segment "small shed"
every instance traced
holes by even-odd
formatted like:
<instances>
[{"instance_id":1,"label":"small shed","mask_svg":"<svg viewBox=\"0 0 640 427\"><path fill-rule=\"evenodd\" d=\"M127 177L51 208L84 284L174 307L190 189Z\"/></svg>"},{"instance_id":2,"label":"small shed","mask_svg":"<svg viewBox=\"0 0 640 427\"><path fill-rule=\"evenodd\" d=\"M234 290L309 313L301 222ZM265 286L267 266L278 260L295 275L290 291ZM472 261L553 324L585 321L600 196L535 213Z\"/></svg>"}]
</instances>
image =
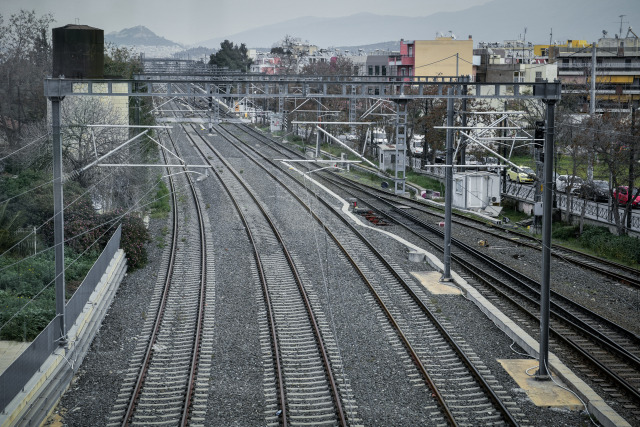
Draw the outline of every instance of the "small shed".
<instances>
[{"instance_id":1,"label":"small shed","mask_svg":"<svg viewBox=\"0 0 640 427\"><path fill-rule=\"evenodd\" d=\"M475 210L483 210L490 206L500 206L500 178L499 174L483 171L467 171L465 172L455 172L453 175L453 197L452 201L453 207L462 209Z\"/></svg>"},{"instance_id":2,"label":"small shed","mask_svg":"<svg viewBox=\"0 0 640 427\"><path fill-rule=\"evenodd\" d=\"M378 151L379 161L379 166L380 170L395 170L396 158L396 144L379 144L377 147ZM406 165L405 153L401 152L398 153L400 163Z\"/></svg>"}]
</instances>

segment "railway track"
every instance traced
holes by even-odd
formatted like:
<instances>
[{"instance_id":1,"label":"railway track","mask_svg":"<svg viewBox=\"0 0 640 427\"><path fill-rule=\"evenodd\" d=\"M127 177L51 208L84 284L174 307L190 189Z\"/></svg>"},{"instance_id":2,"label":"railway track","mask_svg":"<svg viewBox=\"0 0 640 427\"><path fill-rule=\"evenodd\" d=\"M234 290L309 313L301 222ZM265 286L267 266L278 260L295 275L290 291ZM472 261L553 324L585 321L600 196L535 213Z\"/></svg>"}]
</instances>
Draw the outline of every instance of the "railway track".
<instances>
[{"instance_id":1,"label":"railway track","mask_svg":"<svg viewBox=\"0 0 640 427\"><path fill-rule=\"evenodd\" d=\"M199 370L206 366L206 360L201 363L201 351L206 334L204 330L210 319L206 318L205 303L213 297L207 291L207 279L212 277L207 270L207 254L211 249L211 244L206 237L208 224L202 213L199 198L190 176L184 173L175 177L171 173L168 177L172 204L170 243L164 254L163 264L166 268L164 275L158 279L151 304L157 311L149 315L144 323L128 372L108 421L108 425L146 425L154 423L177 425L197 424L202 422L202 407L207 397L196 391ZM177 192L189 197L187 203L177 203ZM178 179L182 188L178 188Z\"/></svg>"},{"instance_id":2,"label":"railway track","mask_svg":"<svg viewBox=\"0 0 640 427\"><path fill-rule=\"evenodd\" d=\"M558 245L552 243L552 256L595 272L609 278L630 286L635 289L640 289L640 270L617 262L598 257L573 249ZM517 239L517 244L541 251L542 247L541 240L530 234L521 232L512 228L501 226L454 212L452 221L456 224L471 228L490 236L512 243ZM377 188L367 187L367 192L383 198L393 203L401 202L402 204L425 214L435 217L440 220L444 219L444 207L440 208L407 198L400 198L385 191ZM255 137L268 144L275 144L269 138L252 128L245 126L238 126L242 131ZM299 152L280 144L279 149L281 153L301 157ZM359 185L348 179L340 179L341 185L351 188L361 189L363 185ZM367 196L360 201L367 202Z\"/></svg>"},{"instance_id":3,"label":"railway track","mask_svg":"<svg viewBox=\"0 0 640 427\"><path fill-rule=\"evenodd\" d=\"M422 292L413 281L391 265L365 238L324 200L323 205L336 217L341 218L341 223L326 224L313 212L314 217L330 235L333 240L366 284L373 298L393 327L402 344L428 387L438 399L438 403L447 423L454 425L468 423L504 422L514 425L518 423L479 372L484 366L477 368L444 327L433 315L424 302ZM253 155L236 145L238 149L264 169L268 175L288 188L273 172L262 165L271 161L252 149ZM305 210L312 211L298 195L289 189L289 193L296 198ZM464 392L451 384L465 383ZM473 396L471 409L466 399ZM258 154L264 162L253 158ZM376 260L372 265L371 252ZM429 371L435 372L432 377Z\"/></svg>"},{"instance_id":4,"label":"railway track","mask_svg":"<svg viewBox=\"0 0 640 427\"><path fill-rule=\"evenodd\" d=\"M556 350L560 342L569 347L605 376L609 384L615 387L623 404L640 403L640 338L634 334L584 307L552 291L551 296L551 332L556 341ZM520 311L516 318L524 311L530 323L528 330L533 337L539 325L538 319L540 295L538 282L501 263L496 262L485 254L457 239L452 239L452 259L478 282L479 288L484 295L494 300L496 295L509 300L509 305L518 306ZM427 231L438 239L444 238L442 229L420 219L394 203L380 199L384 206L374 205L369 198L369 204L389 222L406 229L438 250L443 251L441 243L423 233ZM514 312L512 306L508 311Z\"/></svg>"},{"instance_id":5,"label":"railway track","mask_svg":"<svg viewBox=\"0 0 640 427\"><path fill-rule=\"evenodd\" d=\"M554 292L552 296L552 316L551 331L554 347L558 350L561 343L573 351L574 359L582 361L577 367L590 377L597 375L605 378L604 389L623 405L632 405L640 403L640 338L634 334L560 295ZM508 313L513 313L515 318L520 318L524 312L528 326L524 328L534 337L539 329L537 316L539 312L539 284L525 275L493 261L489 257L472 247L454 239L453 260L478 282L481 292ZM405 200L391 197L376 195L359 185L349 184L351 196L365 202L390 223L405 228L438 251L444 250L439 241L443 236L441 229L416 217L406 209ZM329 177L327 181L337 188L344 189L344 181ZM436 236L436 240L423 234L425 230Z\"/></svg>"},{"instance_id":6,"label":"railway track","mask_svg":"<svg viewBox=\"0 0 640 427\"><path fill-rule=\"evenodd\" d=\"M348 425L347 414L343 407L343 398L339 384L333 373L334 367L323 339L315 313L293 259L270 215L241 176L210 144L206 152L192 139L201 137L198 133L187 132L203 158L207 159L210 152L215 155L217 165L223 165L229 173L223 174L214 169L216 176L235 205L245 227L247 236L252 243L256 268L261 282L270 334L272 357L274 368L278 409L268 422L279 422L284 426L291 424L322 425Z\"/></svg>"}]
</instances>

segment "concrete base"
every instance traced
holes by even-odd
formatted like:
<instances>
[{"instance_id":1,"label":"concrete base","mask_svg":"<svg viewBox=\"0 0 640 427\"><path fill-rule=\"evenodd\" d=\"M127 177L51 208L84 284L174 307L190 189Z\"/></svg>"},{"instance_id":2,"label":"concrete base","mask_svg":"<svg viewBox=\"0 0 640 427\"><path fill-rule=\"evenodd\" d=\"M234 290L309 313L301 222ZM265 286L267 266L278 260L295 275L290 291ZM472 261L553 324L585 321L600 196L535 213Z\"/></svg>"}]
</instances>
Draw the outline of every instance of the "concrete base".
<instances>
[{"instance_id":1,"label":"concrete base","mask_svg":"<svg viewBox=\"0 0 640 427\"><path fill-rule=\"evenodd\" d=\"M431 294L444 295L461 295L462 291L452 284L447 284L440 282L441 273L432 271L427 272L410 272Z\"/></svg>"},{"instance_id":2,"label":"concrete base","mask_svg":"<svg viewBox=\"0 0 640 427\"><path fill-rule=\"evenodd\" d=\"M424 254L419 252L411 251L410 253L409 251L408 257L409 261L414 262L424 262L425 260L425 256Z\"/></svg>"},{"instance_id":3,"label":"concrete base","mask_svg":"<svg viewBox=\"0 0 640 427\"><path fill-rule=\"evenodd\" d=\"M526 391L527 395L536 406L547 407L563 408L574 411L579 411L584 409L582 402L572 393L558 386L566 387L557 376L553 375L553 380L541 381L535 378L535 374L537 371L538 361L531 359L513 359L501 360L497 360L522 389Z\"/></svg>"}]
</instances>

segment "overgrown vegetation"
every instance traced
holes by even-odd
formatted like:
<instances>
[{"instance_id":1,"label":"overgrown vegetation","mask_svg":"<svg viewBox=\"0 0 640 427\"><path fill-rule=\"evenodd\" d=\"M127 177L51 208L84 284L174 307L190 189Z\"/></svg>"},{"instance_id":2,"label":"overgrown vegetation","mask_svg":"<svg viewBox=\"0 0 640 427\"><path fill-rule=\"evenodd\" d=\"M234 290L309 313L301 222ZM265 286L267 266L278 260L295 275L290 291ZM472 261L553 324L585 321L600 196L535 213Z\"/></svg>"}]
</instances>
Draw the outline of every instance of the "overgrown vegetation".
<instances>
[{"instance_id":1,"label":"overgrown vegetation","mask_svg":"<svg viewBox=\"0 0 640 427\"><path fill-rule=\"evenodd\" d=\"M164 182L160 181L158 184L158 191L156 192L154 201L150 204L151 214L151 218L165 218L171 210L170 198L169 195L170 193L168 188Z\"/></svg>"},{"instance_id":2,"label":"overgrown vegetation","mask_svg":"<svg viewBox=\"0 0 640 427\"><path fill-rule=\"evenodd\" d=\"M16 259L8 257L0 257L0 268L2 272L0 276L0 326L9 321L0 331L0 339L4 340L27 341L33 340L55 315L54 256L53 251L49 251L15 264ZM73 292L81 283L97 257L97 252L92 252L85 254L78 258L78 253L70 248L65 248L65 263L68 267L65 271L65 279L67 287L67 299L71 296Z\"/></svg>"},{"instance_id":3,"label":"overgrown vegetation","mask_svg":"<svg viewBox=\"0 0 640 427\"><path fill-rule=\"evenodd\" d=\"M50 26L54 21L52 14L38 17L34 13L22 10L5 20L0 14L0 72L8 78L0 80L0 162L0 327L15 314L16 318L0 329L0 339L32 340L55 315L53 231L53 195L51 143L46 119L47 101L42 95L42 81L52 70ZM153 124L150 99L145 97L138 103L131 97L129 113L121 106L90 98L68 97L61 104L64 125L63 145L65 244L65 278L67 298L71 298L118 225L122 224L121 246L127 253L129 270L143 267L147 261L145 245L150 239L143 221L143 197L154 183L144 168L90 168L83 172L78 172L98 155L106 154L132 136L125 131L108 128L87 129L87 124L105 123L122 124L132 123ZM141 64L137 55L125 48L107 46L105 50L105 76L128 79L141 70ZM104 161L121 163L142 163L156 161L157 149L154 143L140 139ZM155 212L168 210L162 201L154 206ZM167 190L162 183L157 193L166 194Z\"/></svg>"},{"instance_id":4,"label":"overgrown vegetation","mask_svg":"<svg viewBox=\"0 0 640 427\"><path fill-rule=\"evenodd\" d=\"M559 225L553 227L553 238L563 243L580 248L598 256L610 259L625 264L636 267L640 267L640 239L627 236L618 236L611 234L607 228L585 225L581 235L579 225Z\"/></svg>"}]
</instances>

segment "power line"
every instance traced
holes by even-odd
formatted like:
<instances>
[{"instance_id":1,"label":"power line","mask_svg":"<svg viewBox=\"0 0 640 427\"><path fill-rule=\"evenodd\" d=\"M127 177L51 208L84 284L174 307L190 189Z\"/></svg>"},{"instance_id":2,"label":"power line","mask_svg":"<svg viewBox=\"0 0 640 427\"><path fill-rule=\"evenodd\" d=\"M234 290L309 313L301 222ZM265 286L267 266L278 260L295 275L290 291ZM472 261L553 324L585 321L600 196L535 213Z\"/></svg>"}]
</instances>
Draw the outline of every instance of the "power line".
<instances>
[{"instance_id":1,"label":"power line","mask_svg":"<svg viewBox=\"0 0 640 427\"><path fill-rule=\"evenodd\" d=\"M49 134L46 134L39 137L35 140L23 146L9 154L4 157L0 158L0 162L16 154L29 146L34 144L44 138L49 136Z\"/></svg>"},{"instance_id":2,"label":"power line","mask_svg":"<svg viewBox=\"0 0 640 427\"><path fill-rule=\"evenodd\" d=\"M69 208L74 205L77 201L82 199L82 197L86 195L94 188L102 182L116 173L116 169L106 175L101 179L86 189L86 191L81 194L75 199L64 207L63 211ZM9 248L4 252L0 254L0 258L12 250L19 245L28 238L35 232L39 230L52 220L57 216L55 215L48 219L43 223L37 227L34 231L28 234L19 241ZM0 202L1 203L7 202L15 198L19 197L45 185L49 184L53 182L53 179L47 182L20 194ZM139 147L138 151L140 152L143 149ZM133 153L132 155L139 154L137 153ZM151 182L150 178L147 183Z\"/></svg>"}]
</instances>

